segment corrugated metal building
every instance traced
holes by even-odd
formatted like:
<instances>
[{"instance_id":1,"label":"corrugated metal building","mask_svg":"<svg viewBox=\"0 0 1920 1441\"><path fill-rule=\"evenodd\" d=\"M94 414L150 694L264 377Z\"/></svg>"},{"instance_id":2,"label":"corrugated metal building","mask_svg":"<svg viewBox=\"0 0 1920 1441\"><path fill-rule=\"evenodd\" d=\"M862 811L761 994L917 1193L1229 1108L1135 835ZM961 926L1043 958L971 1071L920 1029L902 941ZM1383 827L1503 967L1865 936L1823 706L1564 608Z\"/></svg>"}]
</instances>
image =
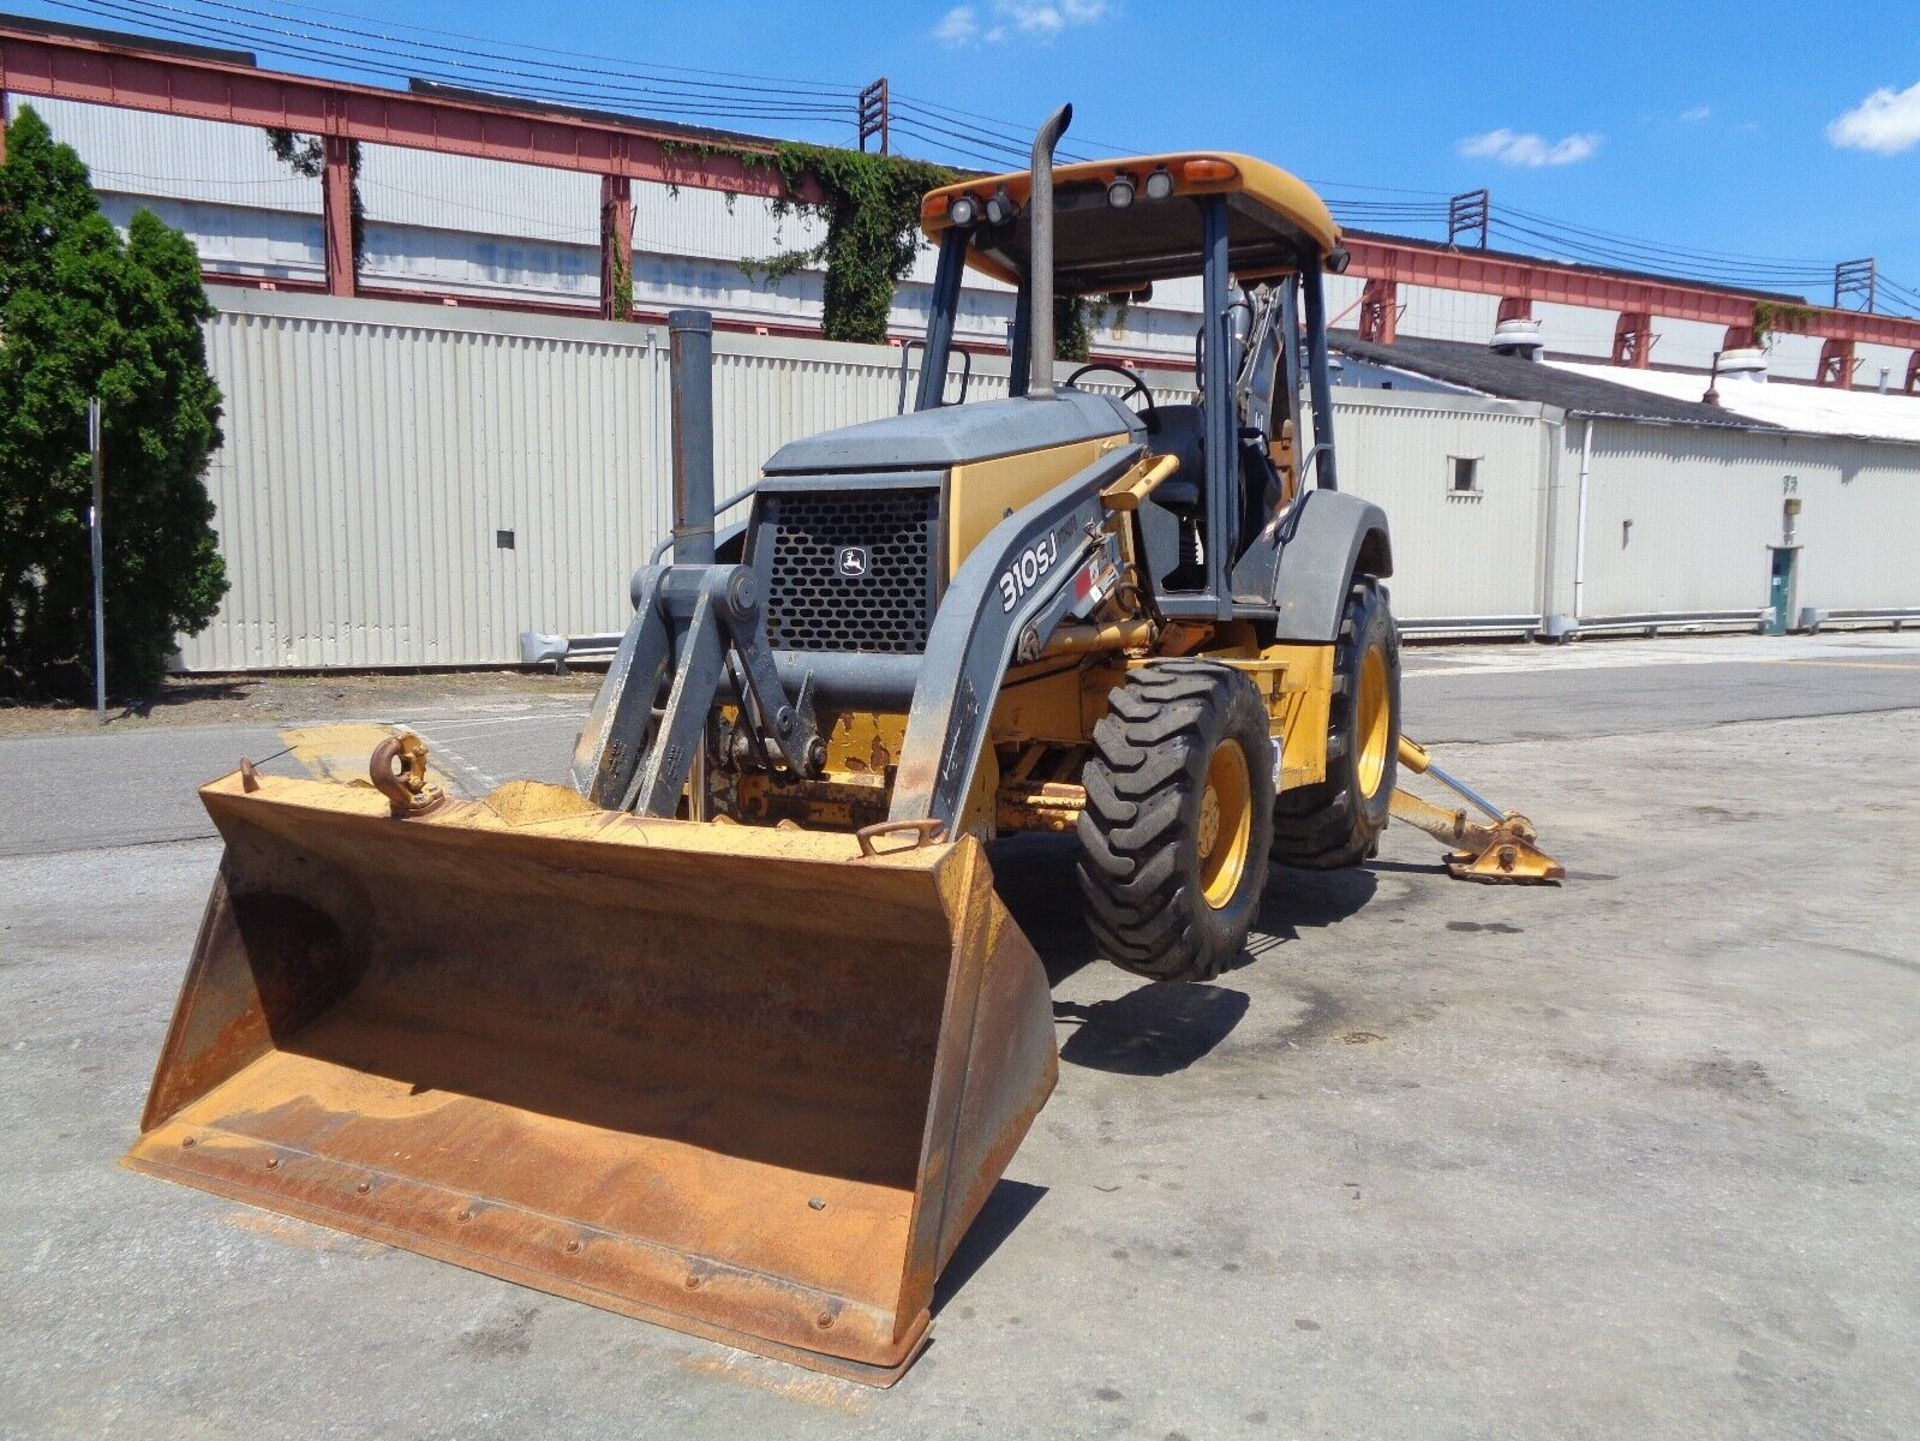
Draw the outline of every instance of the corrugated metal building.
<instances>
[{"instance_id":1,"label":"corrugated metal building","mask_svg":"<svg viewBox=\"0 0 1920 1441\"><path fill-rule=\"evenodd\" d=\"M595 304L599 290L598 181L589 175L370 145L363 147L362 191L368 217L361 280L365 289L428 289L465 298ZM142 204L188 234L213 272L268 279L318 281L324 276L319 182L291 176L269 153L263 136L247 128L52 100L32 102L90 165L109 214L122 223ZM811 246L821 238L817 227L799 216L775 217L764 202L690 188L634 185L634 280L636 305L646 312L696 304L731 322L775 327L818 324L822 275L811 270L770 285L747 275L738 262ZM1110 314L1096 335L1101 351L1143 359L1191 357L1199 310L1198 281L1161 284L1150 301ZM1498 298L1406 284L1400 335L1483 344L1495 330ZM1543 303L1534 308L1553 354L1604 359L1612 353L1614 313ZM1002 342L1011 317L1011 293L995 282L975 275L963 296L960 336L986 345ZM1706 369L1724 342L1723 327L1656 317L1660 363ZM932 250L926 250L896 297L891 328L904 337L923 331L933 267ZM1778 376L1812 379L1820 354L1818 337L1781 335L1772 340L1772 366ZM1862 344L1859 374L1904 373L1906 352ZM1363 283L1354 277L1329 278L1329 314L1349 317L1358 307Z\"/></svg>"},{"instance_id":2,"label":"corrugated metal building","mask_svg":"<svg viewBox=\"0 0 1920 1441\"><path fill-rule=\"evenodd\" d=\"M581 635L621 630L628 619L627 579L668 528L668 365L662 328L548 316L222 289L208 331L210 363L227 397L226 442L208 476L233 588L211 628L182 644L182 665L195 671L513 663L522 630ZM1777 538L1786 475L1804 499L1802 603L1825 608L1920 607L1920 583L1906 553L1920 528L1920 447L1732 426L1596 418L1586 479L1586 546L1578 543L1585 423L1576 404L1438 391L1343 388L1336 395L1343 484L1385 505L1395 527L1395 610L1413 629L1530 632L1574 613L1577 576L1589 627L1662 612L1670 624L1738 612L1751 625L1767 604L1766 545ZM722 499L754 480L764 459L790 438L895 412L901 350L722 332L715 337L716 460ZM1004 394L1005 359L977 359L972 395ZM1151 372L1162 398L1190 397L1191 375Z\"/></svg>"}]
</instances>

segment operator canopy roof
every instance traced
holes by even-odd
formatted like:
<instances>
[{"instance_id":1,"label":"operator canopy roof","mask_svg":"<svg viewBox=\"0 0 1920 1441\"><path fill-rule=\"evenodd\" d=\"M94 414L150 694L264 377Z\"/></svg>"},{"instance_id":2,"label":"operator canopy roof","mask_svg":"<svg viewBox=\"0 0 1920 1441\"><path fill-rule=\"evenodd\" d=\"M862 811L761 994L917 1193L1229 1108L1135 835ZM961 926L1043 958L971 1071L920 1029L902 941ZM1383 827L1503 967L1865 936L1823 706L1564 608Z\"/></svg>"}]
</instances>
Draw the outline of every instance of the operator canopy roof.
<instances>
[{"instance_id":1,"label":"operator canopy roof","mask_svg":"<svg viewBox=\"0 0 1920 1441\"><path fill-rule=\"evenodd\" d=\"M1055 281L1061 295L1135 291L1157 280L1197 274L1202 268L1202 227L1196 197L1219 194L1228 200L1230 265L1241 276L1293 269L1308 255L1323 259L1337 248L1341 232L1324 203L1306 183L1263 160L1227 152L1188 152L1055 166ZM1028 268L1030 171L973 179L930 192L922 203L922 230L936 242L958 222L975 225L966 260L972 268L1014 285ZM996 212L1015 208L1010 218Z\"/></svg>"}]
</instances>

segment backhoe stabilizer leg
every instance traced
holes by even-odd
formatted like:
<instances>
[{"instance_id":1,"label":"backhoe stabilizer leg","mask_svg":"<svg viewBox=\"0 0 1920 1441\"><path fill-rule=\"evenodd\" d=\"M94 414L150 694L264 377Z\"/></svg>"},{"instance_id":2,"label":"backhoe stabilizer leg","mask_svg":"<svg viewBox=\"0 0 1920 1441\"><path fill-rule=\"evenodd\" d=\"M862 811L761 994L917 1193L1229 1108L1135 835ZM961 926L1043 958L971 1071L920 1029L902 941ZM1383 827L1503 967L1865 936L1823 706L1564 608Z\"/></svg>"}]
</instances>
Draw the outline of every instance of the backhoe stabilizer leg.
<instances>
[{"instance_id":1,"label":"backhoe stabilizer leg","mask_svg":"<svg viewBox=\"0 0 1920 1441\"><path fill-rule=\"evenodd\" d=\"M1564 880L1565 867L1538 848L1535 828L1527 817L1514 811L1502 811L1436 766L1425 748L1402 736L1399 755L1401 766L1416 774L1429 774L1463 796L1488 817L1485 821L1470 816L1465 808L1446 810L1403 788L1396 788L1391 799L1391 814L1452 847L1445 862L1453 878L1491 883L1532 884Z\"/></svg>"}]
</instances>

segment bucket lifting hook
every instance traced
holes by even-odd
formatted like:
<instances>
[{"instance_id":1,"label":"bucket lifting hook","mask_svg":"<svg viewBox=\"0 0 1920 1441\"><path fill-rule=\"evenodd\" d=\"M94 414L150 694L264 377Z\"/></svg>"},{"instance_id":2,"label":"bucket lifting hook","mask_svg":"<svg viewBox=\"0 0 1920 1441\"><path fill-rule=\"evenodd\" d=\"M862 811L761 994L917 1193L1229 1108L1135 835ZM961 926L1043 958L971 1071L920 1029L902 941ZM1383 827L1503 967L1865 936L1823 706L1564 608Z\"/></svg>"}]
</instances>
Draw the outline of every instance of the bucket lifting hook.
<instances>
[{"instance_id":1,"label":"bucket lifting hook","mask_svg":"<svg viewBox=\"0 0 1920 1441\"><path fill-rule=\"evenodd\" d=\"M446 799L441 787L429 780L427 773L427 747L421 737L409 730L380 742L372 753L369 770L371 782L389 801L392 815L398 819L425 815L439 808Z\"/></svg>"}]
</instances>

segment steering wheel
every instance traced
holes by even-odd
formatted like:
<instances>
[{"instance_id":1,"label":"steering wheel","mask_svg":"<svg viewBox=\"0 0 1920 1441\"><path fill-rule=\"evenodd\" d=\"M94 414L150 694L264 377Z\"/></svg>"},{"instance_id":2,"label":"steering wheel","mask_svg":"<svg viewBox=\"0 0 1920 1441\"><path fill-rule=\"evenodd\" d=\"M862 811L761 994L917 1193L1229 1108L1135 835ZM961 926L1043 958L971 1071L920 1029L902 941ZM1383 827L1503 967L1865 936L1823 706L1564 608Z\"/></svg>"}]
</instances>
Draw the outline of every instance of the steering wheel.
<instances>
[{"instance_id":1,"label":"steering wheel","mask_svg":"<svg viewBox=\"0 0 1920 1441\"><path fill-rule=\"evenodd\" d=\"M1137 412L1148 426L1149 432L1158 433L1157 406L1151 391L1142 377L1135 372L1117 363L1105 362L1091 362L1078 367L1065 382L1068 386L1076 386L1082 377L1094 372L1111 372L1128 382L1128 389L1121 398L1123 402L1130 399L1137 391L1143 402L1142 408Z\"/></svg>"}]
</instances>

